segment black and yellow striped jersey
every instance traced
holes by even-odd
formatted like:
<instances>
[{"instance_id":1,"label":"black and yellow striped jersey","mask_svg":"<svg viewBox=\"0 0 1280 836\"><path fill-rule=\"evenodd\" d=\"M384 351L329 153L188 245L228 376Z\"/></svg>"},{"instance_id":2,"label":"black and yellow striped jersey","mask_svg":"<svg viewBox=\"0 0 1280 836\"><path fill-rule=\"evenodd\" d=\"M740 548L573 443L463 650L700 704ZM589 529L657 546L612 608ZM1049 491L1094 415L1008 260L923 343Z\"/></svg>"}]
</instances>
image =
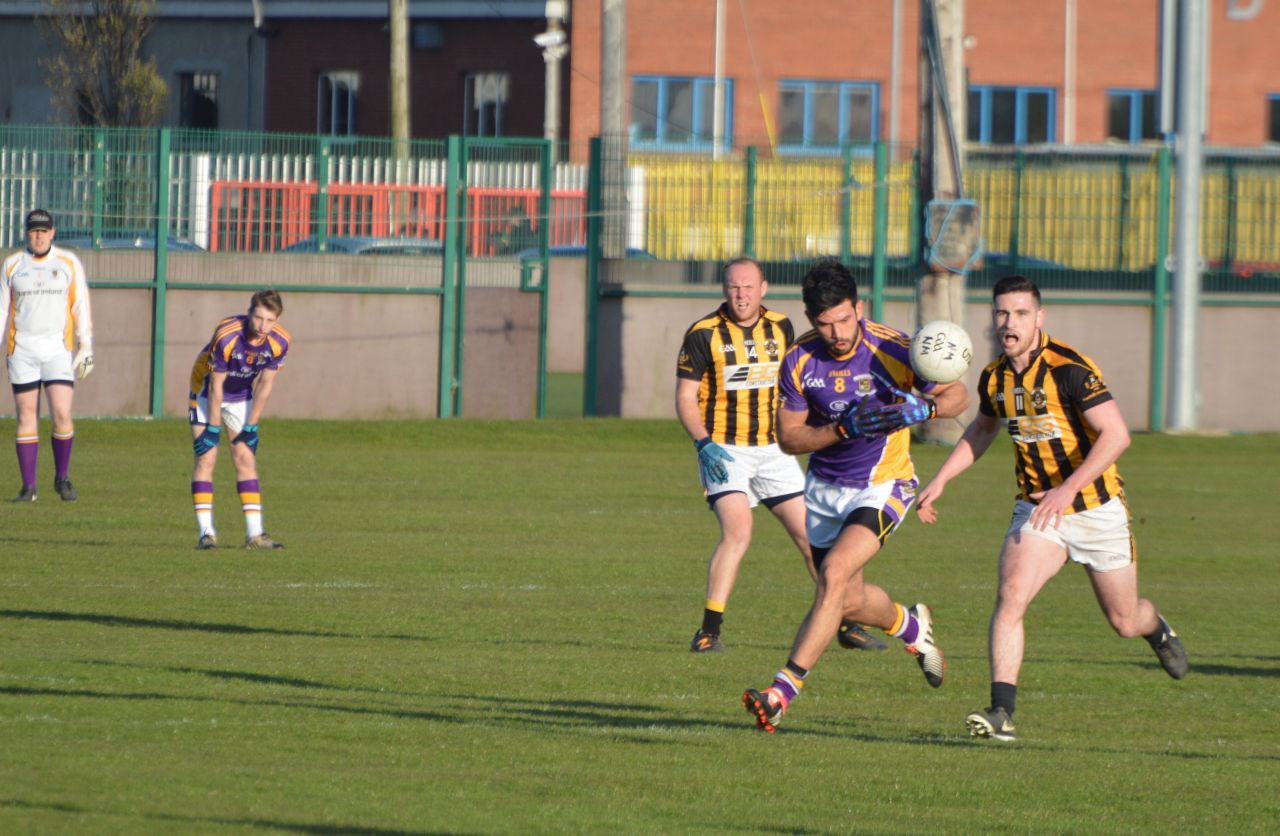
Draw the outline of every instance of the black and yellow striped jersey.
<instances>
[{"instance_id":1,"label":"black and yellow striped jersey","mask_svg":"<svg viewBox=\"0 0 1280 836\"><path fill-rule=\"evenodd\" d=\"M1016 474L1021 498L1032 502L1029 495L1061 485L1082 463L1098 437L1083 417L1086 410L1113 399L1095 362L1068 345L1041 333L1040 347L1034 352L1029 366L1021 373L1014 372L1004 354L984 369L978 383L981 414L1004 420L1015 445ZM1123 493L1123 482L1114 463L1076 496L1071 513L1098 507Z\"/></svg>"},{"instance_id":2,"label":"black and yellow striped jersey","mask_svg":"<svg viewBox=\"0 0 1280 836\"><path fill-rule=\"evenodd\" d=\"M694 323L686 333L677 362L677 377L700 381L698 403L711 438L718 443L745 446L759 446L776 443L777 377L781 359L794 339L793 325L785 315L762 307L756 323L748 328L734 322L723 306Z\"/></svg>"}]
</instances>

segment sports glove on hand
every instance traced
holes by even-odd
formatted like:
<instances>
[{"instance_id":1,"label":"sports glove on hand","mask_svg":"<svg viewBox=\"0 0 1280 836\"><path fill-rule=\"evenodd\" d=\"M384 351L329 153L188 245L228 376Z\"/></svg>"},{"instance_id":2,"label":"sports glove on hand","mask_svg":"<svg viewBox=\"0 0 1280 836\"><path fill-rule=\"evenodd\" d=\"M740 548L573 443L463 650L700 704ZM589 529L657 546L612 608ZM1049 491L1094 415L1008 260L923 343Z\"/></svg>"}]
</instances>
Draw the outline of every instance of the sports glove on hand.
<instances>
[{"instance_id":1,"label":"sports glove on hand","mask_svg":"<svg viewBox=\"0 0 1280 836\"><path fill-rule=\"evenodd\" d=\"M220 436L220 427L216 426L207 426L200 436L194 438L193 447L196 456L201 456L217 447Z\"/></svg>"},{"instance_id":2,"label":"sports glove on hand","mask_svg":"<svg viewBox=\"0 0 1280 836\"><path fill-rule=\"evenodd\" d=\"M244 425L241 430L232 440L232 444L239 443L245 444L252 452L256 453L259 437L258 425L253 424L251 425Z\"/></svg>"},{"instance_id":3,"label":"sports glove on hand","mask_svg":"<svg viewBox=\"0 0 1280 836\"><path fill-rule=\"evenodd\" d=\"M94 356L91 342L82 343L73 360L73 365L77 379L83 380L93 371L94 365Z\"/></svg>"},{"instance_id":4,"label":"sports glove on hand","mask_svg":"<svg viewBox=\"0 0 1280 836\"><path fill-rule=\"evenodd\" d=\"M936 413L936 404L933 400L918 396L910 392L895 388L892 393L902 401L877 410L876 424L882 427L885 433L922 423L932 418Z\"/></svg>"},{"instance_id":5,"label":"sports glove on hand","mask_svg":"<svg viewBox=\"0 0 1280 836\"><path fill-rule=\"evenodd\" d=\"M835 424L836 431L842 440L848 440L871 435L882 434L886 431L879 425L879 416L882 411L874 398L868 397L860 400L856 407L846 410Z\"/></svg>"},{"instance_id":6,"label":"sports glove on hand","mask_svg":"<svg viewBox=\"0 0 1280 836\"><path fill-rule=\"evenodd\" d=\"M728 471L723 462L734 462L734 457L718 444L707 437L695 442L701 471L704 482L709 485L726 483L728 479Z\"/></svg>"}]
</instances>

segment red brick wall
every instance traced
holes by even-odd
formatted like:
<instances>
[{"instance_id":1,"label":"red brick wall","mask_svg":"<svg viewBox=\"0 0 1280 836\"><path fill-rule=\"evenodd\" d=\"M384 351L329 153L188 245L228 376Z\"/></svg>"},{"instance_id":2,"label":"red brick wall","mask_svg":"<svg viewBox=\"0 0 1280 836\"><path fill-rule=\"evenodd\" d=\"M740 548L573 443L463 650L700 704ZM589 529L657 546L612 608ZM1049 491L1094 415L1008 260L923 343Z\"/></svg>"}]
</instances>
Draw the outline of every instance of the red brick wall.
<instances>
[{"instance_id":1,"label":"red brick wall","mask_svg":"<svg viewBox=\"0 0 1280 836\"><path fill-rule=\"evenodd\" d=\"M827 0L725 2L727 15L725 72L735 80L734 143L765 145L766 134L759 93L775 123L779 79L871 80L881 82L881 136L888 133L891 0L834 3ZM1119 87L1155 89L1159 79L1159 0L1077 0L1076 143L1104 142L1107 128L1106 90ZM1280 91L1280 1L1264 2L1258 18L1244 23L1226 18L1227 0L1211 0L1211 77L1209 143L1254 146L1266 140L1266 94ZM973 39L964 57L971 84L1050 86L1057 90L1058 138L1062 137L1064 110L1064 0L968 0L965 32ZM628 0L628 79L635 74L712 75L714 67L714 3L685 0ZM573 3L572 34L571 137L583 141L598 132L600 108L600 0L577 0ZM900 137L914 142L916 131L916 41L918 0L902 0L903 24ZM748 25L755 54L753 59L746 35Z\"/></svg>"},{"instance_id":2,"label":"red brick wall","mask_svg":"<svg viewBox=\"0 0 1280 836\"><path fill-rule=\"evenodd\" d=\"M513 136L542 136L545 66L532 36L543 29L545 21L528 19L440 20L444 43L442 49L410 49L410 105L413 137L444 137L463 132L463 81L468 72L497 71L511 74L504 135ZM359 71L361 78L357 117L357 133L368 136L390 135L388 75L389 36L383 20L273 20L277 33L268 44L266 130L314 133L316 122L316 90L319 73L340 70Z\"/></svg>"}]
</instances>

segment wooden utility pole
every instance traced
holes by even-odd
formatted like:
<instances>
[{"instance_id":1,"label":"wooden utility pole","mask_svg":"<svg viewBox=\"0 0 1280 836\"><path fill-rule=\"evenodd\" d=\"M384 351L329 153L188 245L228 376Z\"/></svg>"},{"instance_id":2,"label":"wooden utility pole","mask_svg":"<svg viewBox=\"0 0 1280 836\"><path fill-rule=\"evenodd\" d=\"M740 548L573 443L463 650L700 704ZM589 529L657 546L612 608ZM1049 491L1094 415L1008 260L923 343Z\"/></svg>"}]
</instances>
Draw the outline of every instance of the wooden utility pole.
<instances>
[{"instance_id":1,"label":"wooden utility pole","mask_svg":"<svg viewBox=\"0 0 1280 836\"><path fill-rule=\"evenodd\" d=\"M391 126L397 169L392 182L405 183L408 174L410 127L409 83L408 70L408 0L389 0L390 59L389 78ZM394 216L390 220L391 234L397 234L408 208L403 204L406 194L401 191L391 210Z\"/></svg>"},{"instance_id":2,"label":"wooden utility pole","mask_svg":"<svg viewBox=\"0 0 1280 836\"><path fill-rule=\"evenodd\" d=\"M920 0L919 83L920 117L918 121L921 159L919 190L920 204L928 206L936 200L955 200L963 197L963 146L966 121L963 49L964 0ZM964 325L965 275L947 269L927 258L917 289L916 327L930 321L941 319ZM963 429L958 421L936 422L924 424L921 434L926 441L956 443ZM949 232L957 231L958 216L952 215Z\"/></svg>"},{"instance_id":3,"label":"wooden utility pole","mask_svg":"<svg viewBox=\"0 0 1280 836\"><path fill-rule=\"evenodd\" d=\"M624 256L626 235L626 199L627 105L629 101L626 85L626 0L602 0L602 59L600 93L602 168L601 177L602 251L604 259L619 259Z\"/></svg>"}]
</instances>

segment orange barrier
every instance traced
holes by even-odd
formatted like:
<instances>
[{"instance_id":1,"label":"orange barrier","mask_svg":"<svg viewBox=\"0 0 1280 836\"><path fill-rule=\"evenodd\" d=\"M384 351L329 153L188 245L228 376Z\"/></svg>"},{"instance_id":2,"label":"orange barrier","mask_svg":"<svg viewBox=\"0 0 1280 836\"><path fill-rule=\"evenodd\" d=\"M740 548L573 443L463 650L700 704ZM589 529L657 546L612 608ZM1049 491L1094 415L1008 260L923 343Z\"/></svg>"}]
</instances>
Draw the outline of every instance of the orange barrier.
<instances>
[{"instance_id":1,"label":"orange barrier","mask_svg":"<svg viewBox=\"0 0 1280 836\"><path fill-rule=\"evenodd\" d=\"M311 235L318 187L314 182L214 181L211 186L211 226L209 246L210 251L276 251ZM328 235L443 239L445 229L445 191L443 186L404 186L377 184L331 184L328 189ZM474 256L513 254L538 244L538 190L474 187L467 190L465 214L467 253ZM549 232L551 246L585 245L586 238L586 196L584 191L553 190Z\"/></svg>"}]
</instances>

